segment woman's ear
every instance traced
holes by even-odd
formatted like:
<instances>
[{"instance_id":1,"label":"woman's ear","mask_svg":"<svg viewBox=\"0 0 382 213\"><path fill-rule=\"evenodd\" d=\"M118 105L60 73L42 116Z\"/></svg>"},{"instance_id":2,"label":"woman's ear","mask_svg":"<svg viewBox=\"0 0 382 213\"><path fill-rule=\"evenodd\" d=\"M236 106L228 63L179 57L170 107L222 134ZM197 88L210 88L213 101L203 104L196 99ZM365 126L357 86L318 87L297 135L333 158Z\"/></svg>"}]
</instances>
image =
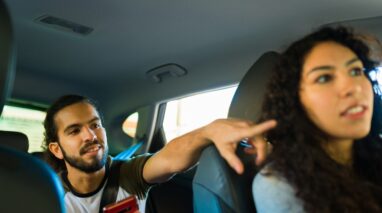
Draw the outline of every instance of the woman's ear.
<instances>
[{"instance_id":1,"label":"woman's ear","mask_svg":"<svg viewBox=\"0 0 382 213\"><path fill-rule=\"evenodd\" d=\"M58 158L62 160L63 158L63 154L61 148L58 143L59 142L50 142L48 147L51 153L57 157Z\"/></svg>"}]
</instances>

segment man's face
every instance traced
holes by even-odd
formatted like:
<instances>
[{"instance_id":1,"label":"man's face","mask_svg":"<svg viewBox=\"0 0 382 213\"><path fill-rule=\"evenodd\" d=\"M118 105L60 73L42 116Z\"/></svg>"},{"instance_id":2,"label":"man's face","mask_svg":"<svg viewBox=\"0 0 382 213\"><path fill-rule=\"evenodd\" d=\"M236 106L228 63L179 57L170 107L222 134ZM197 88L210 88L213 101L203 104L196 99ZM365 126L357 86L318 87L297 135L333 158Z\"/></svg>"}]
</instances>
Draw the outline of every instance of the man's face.
<instances>
[{"instance_id":1,"label":"man's face","mask_svg":"<svg viewBox=\"0 0 382 213\"><path fill-rule=\"evenodd\" d=\"M54 120L57 128L58 142L56 147L58 151L57 154L53 151L56 157L65 160L66 166L75 168L87 173L91 173L100 170L105 164L107 159L108 151L107 138L98 113L94 107L90 104L85 102L80 102L66 107L60 110L56 115Z\"/></svg>"}]
</instances>

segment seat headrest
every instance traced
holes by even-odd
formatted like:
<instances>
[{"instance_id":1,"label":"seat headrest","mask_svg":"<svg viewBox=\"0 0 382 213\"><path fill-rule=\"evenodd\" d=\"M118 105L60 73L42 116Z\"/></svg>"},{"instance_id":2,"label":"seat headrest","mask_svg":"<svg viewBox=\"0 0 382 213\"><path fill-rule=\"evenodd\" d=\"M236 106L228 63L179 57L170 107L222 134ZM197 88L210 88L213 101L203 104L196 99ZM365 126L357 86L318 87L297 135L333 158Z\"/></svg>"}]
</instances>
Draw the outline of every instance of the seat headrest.
<instances>
[{"instance_id":1,"label":"seat headrest","mask_svg":"<svg viewBox=\"0 0 382 213\"><path fill-rule=\"evenodd\" d=\"M1 203L0 208L0 212L55 212L60 213L65 212L64 195L64 190L58 177L52 169L44 162L26 153L4 147L0 147L0 197Z\"/></svg>"},{"instance_id":2,"label":"seat headrest","mask_svg":"<svg viewBox=\"0 0 382 213\"><path fill-rule=\"evenodd\" d=\"M271 71L275 66L280 58L279 54L275 52L267 52L260 57L251 67L241 81L236 91L231 103L229 110L228 117L236 118L247 119L254 121L258 119L259 114L261 110L263 97L266 89L266 85L270 76Z\"/></svg>"},{"instance_id":3,"label":"seat headrest","mask_svg":"<svg viewBox=\"0 0 382 213\"><path fill-rule=\"evenodd\" d=\"M194 199L194 212L241 212L243 213L256 212L253 200L251 186L254 176L257 171L254 163L253 156L244 154L242 149L238 149L237 153L243 162L245 167L244 174L239 175L233 170L229 166L226 162L220 155L215 146L211 145L204 150L200 158L198 167L193 181ZM266 89L266 85L271 72L279 60L279 54L275 52L268 52L263 55L253 64L240 83L237 89L230 106L229 117L245 119L256 121L261 109L263 96Z\"/></svg>"},{"instance_id":4,"label":"seat headrest","mask_svg":"<svg viewBox=\"0 0 382 213\"><path fill-rule=\"evenodd\" d=\"M5 103L5 102L10 94L12 89L15 72L16 57L15 50L16 49L14 44L12 27L9 13L6 6L4 2L0 0L0 115L2 111Z\"/></svg>"},{"instance_id":5,"label":"seat headrest","mask_svg":"<svg viewBox=\"0 0 382 213\"><path fill-rule=\"evenodd\" d=\"M0 146L3 146L11 148L24 152L28 152L29 144L27 136L24 134L19 132L5 131L0 131Z\"/></svg>"}]
</instances>

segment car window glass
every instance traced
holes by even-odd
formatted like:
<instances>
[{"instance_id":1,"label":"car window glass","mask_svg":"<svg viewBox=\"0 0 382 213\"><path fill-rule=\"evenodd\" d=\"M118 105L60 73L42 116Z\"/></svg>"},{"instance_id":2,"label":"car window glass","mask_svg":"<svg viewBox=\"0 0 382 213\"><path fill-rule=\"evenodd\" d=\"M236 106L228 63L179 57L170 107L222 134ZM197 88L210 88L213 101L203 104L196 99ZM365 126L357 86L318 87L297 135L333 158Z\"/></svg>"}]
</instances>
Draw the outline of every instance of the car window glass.
<instances>
[{"instance_id":1,"label":"car window glass","mask_svg":"<svg viewBox=\"0 0 382 213\"><path fill-rule=\"evenodd\" d=\"M382 67L379 67L377 70L373 71L370 72L370 78L375 81L376 80L378 82L379 86L379 92L377 89L377 94L378 92L381 96L382 94L381 95L382 87Z\"/></svg>"},{"instance_id":2,"label":"car window glass","mask_svg":"<svg viewBox=\"0 0 382 213\"><path fill-rule=\"evenodd\" d=\"M135 137L138 123L139 117L139 113L137 112L133 112L135 113L130 114L123 123L122 128L124 133L125 133L129 136L133 138Z\"/></svg>"},{"instance_id":3,"label":"car window glass","mask_svg":"<svg viewBox=\"0 0 382 213\"><path fill-rule=\"evenodd\" d=\"M233 95L237 88L237 86L206 92L167 102L163 125L165 135L167 142L176 137L186 133L192 130L207 124L218 118L226 118Z\"/></svg>"},{"instance_id":4,"label":"car window glass","mask_svg":"<svg viewBox=\"0 0 382 213\"><path fill-rule=\"evenodd\" d=\"M42 151L43 135L44 132L43 123L46 113L42 111L33 109L23 108L25 107L20 107L5 105L2 113L0 119L0 130L12 131L21 132L25 134L28 138L29 143L29 147L28 151L29 153L34 152L38 152Z\"/></svg>"}]
</instances>

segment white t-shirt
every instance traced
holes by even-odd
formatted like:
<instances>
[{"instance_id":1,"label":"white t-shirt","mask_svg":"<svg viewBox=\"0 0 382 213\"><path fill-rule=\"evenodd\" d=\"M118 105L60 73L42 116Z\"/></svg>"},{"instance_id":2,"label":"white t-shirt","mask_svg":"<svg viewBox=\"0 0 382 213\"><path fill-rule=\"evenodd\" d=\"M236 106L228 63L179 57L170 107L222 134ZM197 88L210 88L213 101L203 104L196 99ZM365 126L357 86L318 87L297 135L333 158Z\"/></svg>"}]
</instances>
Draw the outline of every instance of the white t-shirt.
<instances>
[{"instance_id":1,"label":"white t-shirt","mask_svg":"<svg viewBox=\"0 0 382 213\"><path fill-rule=\"evenodd\" d=\"M64 199L67 213L98 213L100 205L101 199L106 183L105 183L103 187L97 192L88 196L77 196L71 192L67 192L65 195ZM119 187L117 197L117 201L119 201L128 197L131 196L128 192L126 192L123 188ZM142 200L137 200L138 202L140 212L144 212L145 208L145 204L146 200L144 199Z\"/></svg>"},{"instance_id":2,"label":"white t-shirt","mask_svg":"<svg viewBox=\"0 0 382 213\"><path fill-rule=\"evenodd\" d=\"M145 212L145 207L146 199L144 198L147 192L151 185L147 184L144 180L142 175L143 167L146 161L151 155L149 154L145 154L130 159L123 162L120 167L119 178L119 185L116 202L122 200L128 197L132 194L138 195L140 199L136 198L138 203L140 212ZM108 178L112 160L109 156L106 166L106 172L105 176L100 185L94 192L83 194L76 192L72 187L67 177L67 173L65 172L61 173L60 175L65 191L64 202L65 200L66 211L69 213L98 213L103 192L107 183Z\"/></svg>"}]
</instances>

